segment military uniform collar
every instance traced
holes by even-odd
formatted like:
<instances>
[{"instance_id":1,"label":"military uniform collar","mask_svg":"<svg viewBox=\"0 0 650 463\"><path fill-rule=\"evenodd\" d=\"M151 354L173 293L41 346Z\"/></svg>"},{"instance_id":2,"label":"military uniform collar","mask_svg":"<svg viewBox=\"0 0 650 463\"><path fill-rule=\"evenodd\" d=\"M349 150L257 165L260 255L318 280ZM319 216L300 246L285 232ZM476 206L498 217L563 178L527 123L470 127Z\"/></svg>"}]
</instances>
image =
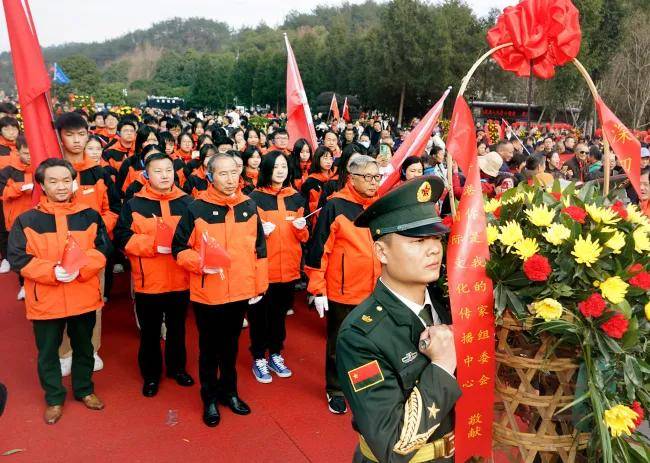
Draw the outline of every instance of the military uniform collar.
<instances>
[{"instance_id":1,"label":"military uniform collar","mask_svg":"<svg viewBox=\"0 0 650 463\"><path fill-rule=\"evenodd\" d=\"M402 325L413 326L422 325L422 323L418 316L415 315L412 310L408 307L393 294L379 278L378 280L373 294L379 305L378 304L377 311L380 307L384 310L391 316L398 325Z\"/></svg>"}]
</instances>

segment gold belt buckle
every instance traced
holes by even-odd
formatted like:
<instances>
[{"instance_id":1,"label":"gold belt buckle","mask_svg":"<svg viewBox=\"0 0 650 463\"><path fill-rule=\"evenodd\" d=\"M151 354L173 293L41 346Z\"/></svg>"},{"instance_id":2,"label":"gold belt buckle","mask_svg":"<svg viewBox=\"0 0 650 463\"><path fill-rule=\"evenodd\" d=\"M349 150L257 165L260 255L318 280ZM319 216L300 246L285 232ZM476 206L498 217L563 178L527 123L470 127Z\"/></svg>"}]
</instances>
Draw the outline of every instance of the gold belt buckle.
<instances>
[{"instance_id":1,"label":"gold belt buckle","mask_svg":"<svg viewBox=\"0 0 650 463\"><path fill-rule=\"evenodd\" d=\"M446 435L442 438L444 442L445 453L442 458L450 458L454 456L455 452L455 436L453 432L450 432L450 433Z\"/></svg>"}]
</instances>

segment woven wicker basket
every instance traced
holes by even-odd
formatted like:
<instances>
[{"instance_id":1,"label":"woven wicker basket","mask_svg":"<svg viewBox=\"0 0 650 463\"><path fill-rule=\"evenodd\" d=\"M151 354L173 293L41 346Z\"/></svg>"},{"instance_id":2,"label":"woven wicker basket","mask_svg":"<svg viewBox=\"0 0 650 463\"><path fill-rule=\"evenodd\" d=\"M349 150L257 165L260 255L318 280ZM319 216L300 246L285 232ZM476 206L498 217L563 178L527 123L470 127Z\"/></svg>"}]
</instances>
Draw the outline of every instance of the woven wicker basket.
<instances>
[{"instance_id":1,"label":"woven wicker basket","mask_svg":"<svg viewBox=\"0 0 650 463\"><path fill-rule=\"evenodd\" d=\"M570 463L587 461L582 451L586 448L590 435L586 433L578 433L571 424L571 410L566 411L556 416L555 412L573 401L578 365L575 360L575 352L554 349L555 338L545 334L533 341L525 333L529 328L506 311L501 324L497 328L496 366L497 370L495 402L494 445L496 451L508 455L512 462Z\"/></svg>"}]
</instances>

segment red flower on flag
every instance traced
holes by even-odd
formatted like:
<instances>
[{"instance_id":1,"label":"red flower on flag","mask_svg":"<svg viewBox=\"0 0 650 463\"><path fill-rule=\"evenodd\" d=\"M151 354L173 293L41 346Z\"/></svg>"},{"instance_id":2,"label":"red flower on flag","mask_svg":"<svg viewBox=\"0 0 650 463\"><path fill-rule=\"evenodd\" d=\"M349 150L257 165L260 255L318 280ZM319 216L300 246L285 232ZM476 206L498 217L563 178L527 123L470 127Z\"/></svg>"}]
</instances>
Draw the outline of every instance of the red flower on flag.
<instances>
[{"instance_id":1,"label":"red flower on flag","mask_svg":"<svg viewBox=\"0 0 650 463\"><path fill-rule=\"evenodd\" d=\"M61 266L67 273L72 274L87 265L89 260L84 251L73 237L69 231L60 264Z\"/></svg>"},{"instance_id":2,"label":"red flower on flag","mask_svg":"<svg viewBox=\"0 0 650 463\"><path fill-rule=\"evenodd\" d=\"M555 66L562 66L577 56L580 48L581 34L578 9L568 0L524 0L515 6L505 8L499 17L495 26L488 31L487 40L492 48L508 43L514 44L494 53L492 57L504 70L514 72L519 76L529 76L531 69L535 75L543 79L551 79L555 74Z\"/></svg>"},{"instance_id":3,"label":"red flower on flag","mask_svg":"<svg viewBox=\"0 0 650 463\"><path fill-rule=\"evenodd\" d=\"M552 269L547 258L539 254L534 254L523 263L523 270L527 278L532 281L546 281L551 273Z\"/></svg>"},{"instance_id":4,"label":"red flower on flag","mask_svg":"<svg viewBox=\"0 0 650 463\"><path fill-rule=\"evenodd\" d=\"M639 273L631 278L629 281L630 284L636 287L640 288L644 290L650 290L650 273L644 271Z\"/></svg>"},{"instance_id":5,"label":"red flower on flag","mask_svg":"<svg viewBox=\"0 0 650 463\"><path fill-rule=\"evenodd\" d=\"M629 323L623 314L617 313L607 321L601 325L601 329L611 338L619 339L623 337L628 328Z\"/></svg>"},{"instance_id":6,"label":"red flower on flag","mask_svg":"<svg viewBox=\"0 0 650 463\"><path fill-rule=\"evenodd\" d=\"M587 214L585 210L577 206L570 206L563 209L562 212L570 216L572 219L581 224L584 224Z\"/></svg>"},{"instance_id":7,"label":"red flower on flag","mask_svg":"<svg viewBox=\"0 0 650 463\"><path fill-rule=\"evenodd\" d=\"M600 317L606 307L606 302L599 293L593 293L590 297L583 301L578 304L578 307L583 316L588 317Z\"/></svg>"}]
</instances>

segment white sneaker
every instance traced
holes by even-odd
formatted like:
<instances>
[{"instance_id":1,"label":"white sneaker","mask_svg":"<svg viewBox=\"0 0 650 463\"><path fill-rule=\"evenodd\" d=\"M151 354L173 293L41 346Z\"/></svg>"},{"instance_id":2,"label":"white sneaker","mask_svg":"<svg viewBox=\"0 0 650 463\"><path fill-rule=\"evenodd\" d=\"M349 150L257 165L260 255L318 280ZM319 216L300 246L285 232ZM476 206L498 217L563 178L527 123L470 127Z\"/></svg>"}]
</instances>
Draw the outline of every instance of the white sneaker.
<instances>
[{"instance_id":1,"label":"white sneaker","mask_svg":"<svg viewBox=\"0 0 650 463\"><path fill-rule=\"evenodd\" d=\"M288 309L286 313L286 315L294 315L294 313L295 313L293 309Z\"/></svg>"},{"instance_id":2,"label":"white sneaker","mask_svg":"<svg viewBox=\"0 0 650 463\"><path fill-rule=\"evenodd\" d=\"M243 319L242 328L246 328L250 325L249 324L246 318Z\"/></svg>"},{"instance_id":3,"label":"white sneaker","mask_svg":"<svg viewBox=\"0 0 650 463\"><path fill-rule=\"evenodd\" d=\"M113 273L116 274L122 273L124 272L124 268L122 264L115 264L113 267Z\"/></svg>"},{"instance_id":4,"label":"white sneaker","mask_svg":"<svg viewBox=\"0 0 650 463\"><path fill-rule=\"evenodd\" d=\"M20 301L25 299L25 291L24 286L21 286L21 287L17 296L17 300Z\"/></svg>"},{"instance_id":5,"label":"white sneaker","mask_svg":"<svg viewBox=\"0 0 650 463\"><path fill-rule=\"evenodd\" d=\"M103 361L99 356L97 352L95 352L94 355L94 364L93 371L98 371L102 370L104 366Z\"/></svg>"},{"instance_id":6,"label":"white sneaker","mask_svg":"<svg viewBox=\"0 0 650 463\"><path fill-rule=\"evenodd\" d=\"M63 377L71 375L72 357L70 357L72 356L64 358L60 358L61 373Z\"/></svg>"},{"instance_id":7,"label":"white sneaker","mask_svg":"<svg viewBox=\"0 0 650 463\"><path fill-rule=\"evenodd\" d=\"M0 264L0 274L10 273L11 268L10 264L7 259L3 259L1 263Z\"/></svg>"}]
</instances>

